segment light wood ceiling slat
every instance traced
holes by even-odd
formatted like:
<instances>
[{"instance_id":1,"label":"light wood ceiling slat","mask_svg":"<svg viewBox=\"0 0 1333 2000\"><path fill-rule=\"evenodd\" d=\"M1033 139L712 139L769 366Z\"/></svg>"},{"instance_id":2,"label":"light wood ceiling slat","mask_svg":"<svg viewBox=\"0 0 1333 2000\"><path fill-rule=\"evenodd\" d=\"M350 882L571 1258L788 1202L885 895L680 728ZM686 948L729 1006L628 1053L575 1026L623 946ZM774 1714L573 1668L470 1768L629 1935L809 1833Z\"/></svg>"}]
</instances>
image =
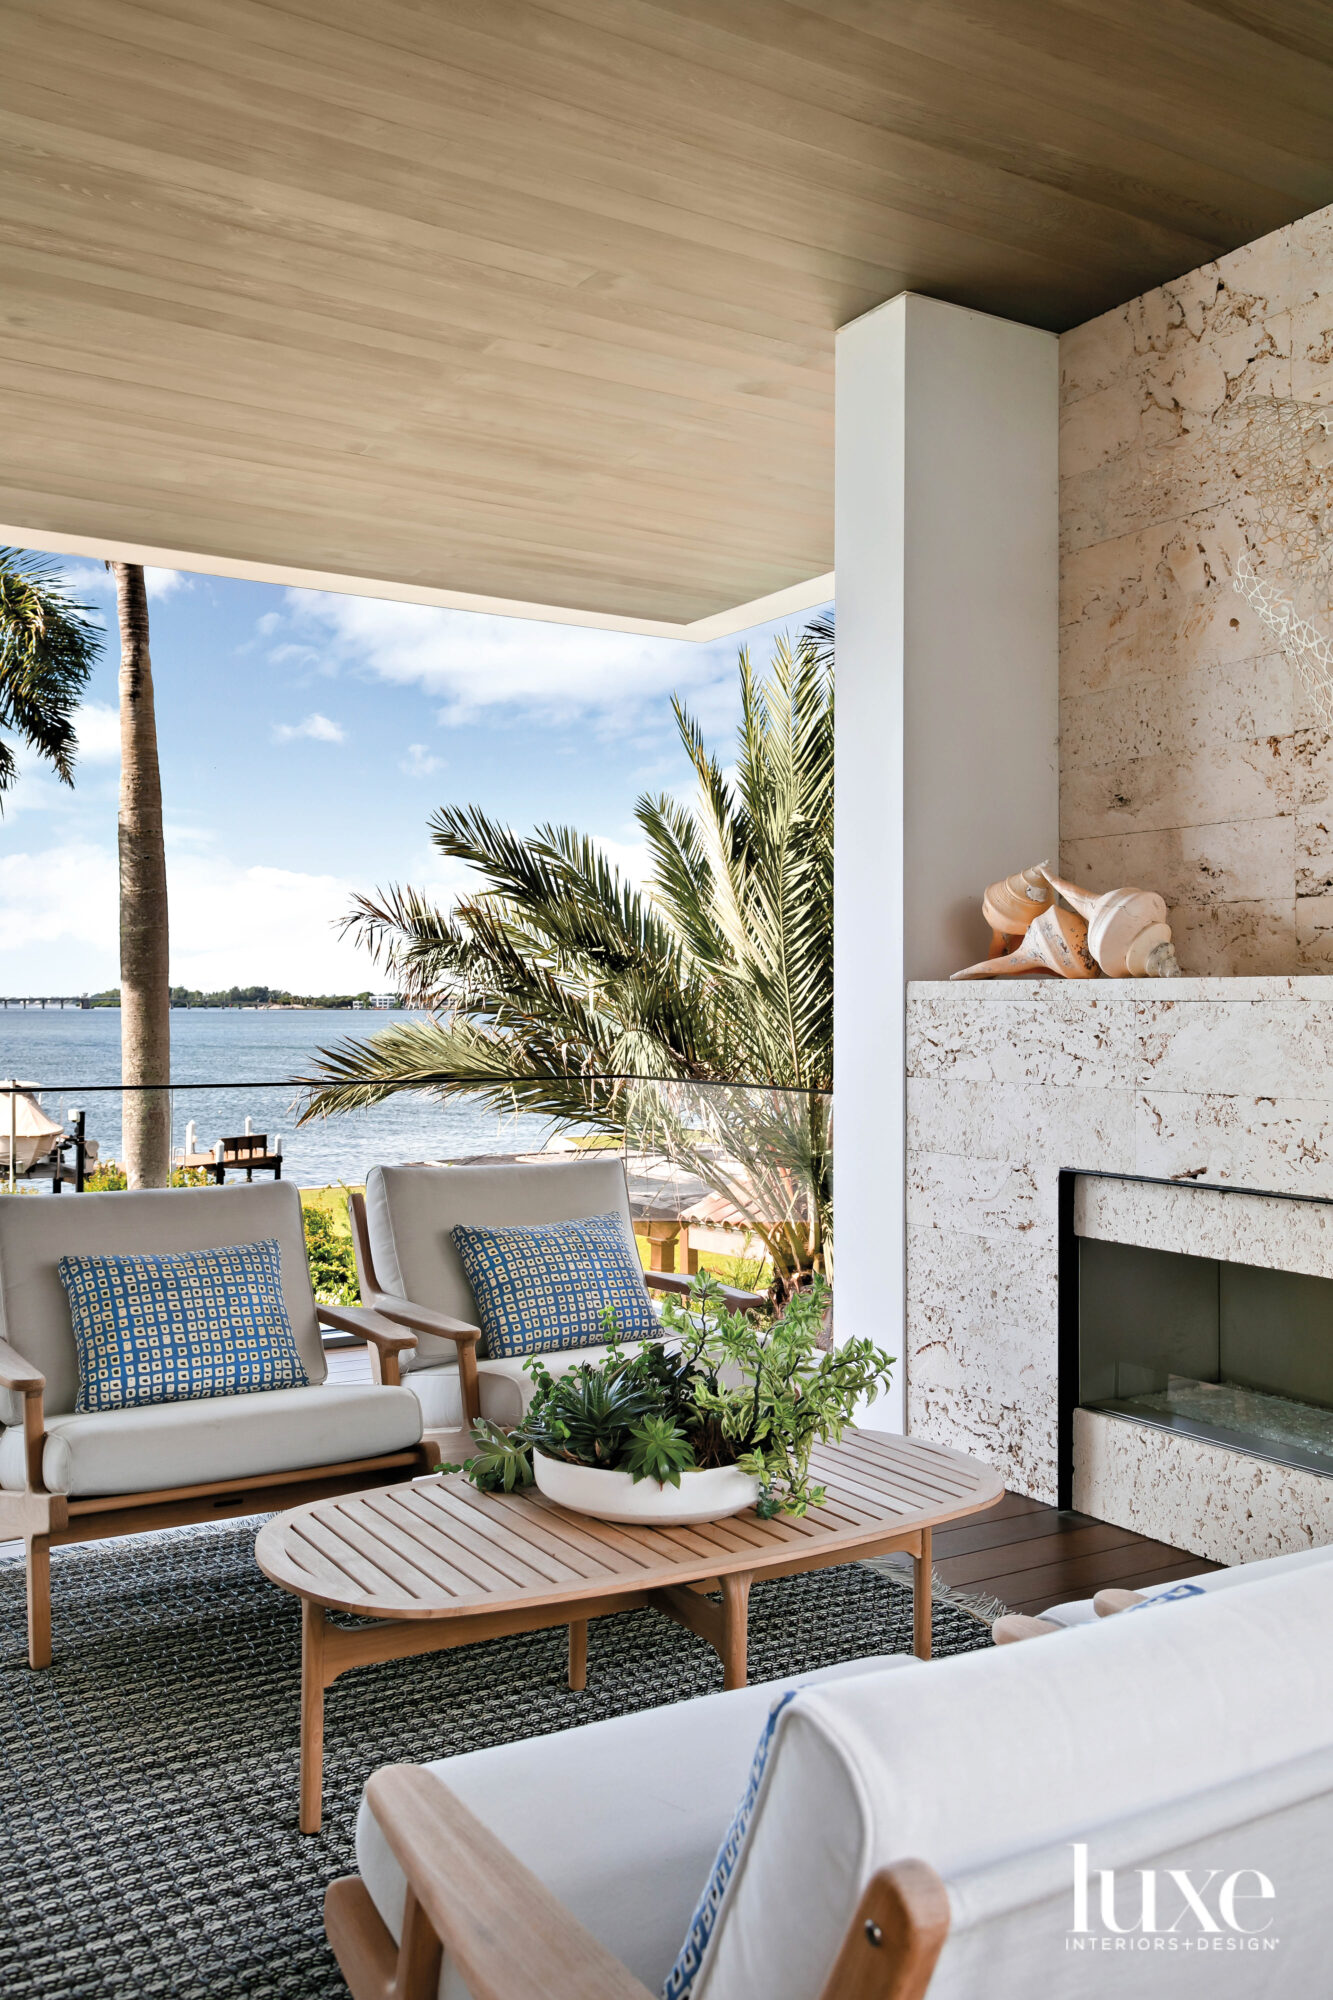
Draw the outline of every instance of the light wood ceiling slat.
<instances>
[{"instance_id":1,"label":"light wood ceiling slat","mask_svg":"<svg viewBox=\"0 0 1333 2000\"><path fill-rule=\"evenodd\" d=\"M684 624L817 576L831 567L832 352L835 327L905 287L1058 329L1333 199L1333 29L1317 0L763 0L222 0L0 0L0 390L7 412L0 517L52 535L102 537L232 559Z\"/></svg>"}]
</instances>

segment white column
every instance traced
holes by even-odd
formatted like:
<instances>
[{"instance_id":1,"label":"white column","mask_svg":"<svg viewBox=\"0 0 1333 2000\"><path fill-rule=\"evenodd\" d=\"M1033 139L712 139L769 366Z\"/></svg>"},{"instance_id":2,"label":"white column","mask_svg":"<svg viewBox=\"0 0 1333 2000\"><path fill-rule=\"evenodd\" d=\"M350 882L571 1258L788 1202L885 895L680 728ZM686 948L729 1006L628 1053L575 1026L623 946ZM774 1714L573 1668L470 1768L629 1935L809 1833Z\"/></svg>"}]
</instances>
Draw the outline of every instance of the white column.
<instances>
[{"instance_id":1,"label":"white column","mask_svg":"<svg viewBox=\"0 0 1333 2000\"><path fill-rule=\"evenodd\" d=\"M1048 332L905 293L840 330L837 337L836 529L837 729L835 1012L835 1239L838 1337L869 1334L902 1358L905 1350L905 981L940 978L986 952L978 898L987 883L1057 852L1058 341ZM908 1427L907 1369L901 1358L893 1391L869 1417L882 1427Z\"/></svg>"}]
</instances>

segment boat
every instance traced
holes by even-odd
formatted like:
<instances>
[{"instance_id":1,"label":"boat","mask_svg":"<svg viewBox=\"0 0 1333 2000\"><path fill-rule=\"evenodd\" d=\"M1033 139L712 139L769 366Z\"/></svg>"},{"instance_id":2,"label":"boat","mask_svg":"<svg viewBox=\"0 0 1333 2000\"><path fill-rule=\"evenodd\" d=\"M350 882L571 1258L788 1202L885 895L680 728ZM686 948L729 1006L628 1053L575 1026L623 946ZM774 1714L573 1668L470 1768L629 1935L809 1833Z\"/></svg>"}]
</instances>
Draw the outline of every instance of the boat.
<instances>
[{"instance_id":1,"label":"boat","mask_svg":"<svg viewBox=\"0 0 1333 2000\"><path fill-rule=\"evenodd\" d=\"M11 1079L4 1084L0 1106L0 1168L7 1174L11 1166L11 1131L14 1175L28 1174L39 1162L49 1159L66 1134L62 1124L51 1119L42 1108L37 1093L39 1085Z\"/></svg>"}]
</instances>

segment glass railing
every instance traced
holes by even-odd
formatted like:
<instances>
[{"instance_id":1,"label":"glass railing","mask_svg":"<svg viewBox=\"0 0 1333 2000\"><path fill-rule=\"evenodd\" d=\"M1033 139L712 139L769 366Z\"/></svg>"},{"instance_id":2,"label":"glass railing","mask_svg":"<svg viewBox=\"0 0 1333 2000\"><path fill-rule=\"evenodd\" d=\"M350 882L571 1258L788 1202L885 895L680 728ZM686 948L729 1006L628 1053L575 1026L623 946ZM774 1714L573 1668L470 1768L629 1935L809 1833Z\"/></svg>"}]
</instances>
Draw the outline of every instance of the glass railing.
<instances>
[{"instance_id":1,"label":"glass railing","mask_svg":"<svg viewBox=\"0 0 1333 2000\"><path fill-rule=\"evenodd\" d=\"M779 1290L815 1270L832 1278L832 1116L828 1095L755 1083L707 1083L615 1076L559 1081L564 1116L531 1109L536 1078L521 1079L509 1089L493 1080L443 1076L398 1089L380 1104L303 1120L309 1094L296 1073L224 1078L202 1074L209 1050L198 1048L186 1075L155 1093L166 1099L175 1183L205 1186L270 1175L292 1180L304 1190L331 1189L323 1208L341 1219L341 1189L361 1185L370 1166L410 1161L440 1163L510 1159L559 1163L597 1150L624 1160L634 1225L646 1266L686 1276L705 1269L743 1290L766 1291L777 1279ZM106 1048L103 1062L79 1065L84 1072L42 1077L30 1063L12 1084L0 1077L0 1192L61 1193L124 1187L122 1109L128 1094L119 1081L119 1048Z\"/></svg>"}]
</instances>

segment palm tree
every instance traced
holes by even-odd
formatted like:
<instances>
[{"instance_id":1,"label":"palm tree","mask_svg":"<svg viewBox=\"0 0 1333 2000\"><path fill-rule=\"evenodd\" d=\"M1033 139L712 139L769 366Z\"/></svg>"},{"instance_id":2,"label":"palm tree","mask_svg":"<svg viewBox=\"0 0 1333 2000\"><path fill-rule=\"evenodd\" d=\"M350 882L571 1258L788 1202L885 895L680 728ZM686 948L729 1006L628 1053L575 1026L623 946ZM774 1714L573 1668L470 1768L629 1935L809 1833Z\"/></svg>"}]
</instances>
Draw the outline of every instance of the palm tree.
<instances>
[{"instance_id":1,"label":"palm tree","mask_svg":"<svg viewBox=\"0 0 1333 2000\"><path fill-rule=\"evenodd\" d=\"M780 638L767 677L756 676L747 651L740 652L742 722L734 782L707 751L698 725L678 700L674 716L698 786L693 811L668 795L639 798L635 811L654 864L648 892L636 891L590 839L566 827L542 826L526 839L494 823L477 807L443 807L430 822L436 847L475 870L479 884L446 913L409 886L358 899L346 925L398 981L405 1000L433 1017L321 1050L304 1117L373 1104L404 1088L448 1096L478 1093L496 1108L540 1112L569 1125L625 1134L634 1147L664 1151L722 1195L766 1242L778 1299L812 1272L829 1268L831 1205L827 1099L832 1077L833 638L831 621L817 620L793 644Z\"/></svg>"},{"instance_id":2,"label":"palm tree","mask_svg":"<svg viewBox=\"0 0 1333 2000\"><path fill-rule=\"evenodd\" d=\"M74 718L101 645L101 635L89 616L89 608L74 598L63 581L58 561L0 546L0 731L17 736L51 764L61 781L72 786L77 742ZM0 734L0 795L14 787L19 766L13 750Z\"/></svg>"},{"instance_id":3,"label":"palm tree","mask_svg":"<svg viewBox=\"0 0 1333 2000\"><path fill-rule=\"evenodd\" d=\"M111 562L116 585L121 652L119 684L121 769L118 833L119 861L122 1082L132 1086L167 1086L170 1081L170 1007L167 886L147 600L143 568L137 564ZM122 1125L128 1187L167 1187L170 1177L170 1105L167 1089L138 1087L125 1092Z\"/></svg>"}]
</instances>

